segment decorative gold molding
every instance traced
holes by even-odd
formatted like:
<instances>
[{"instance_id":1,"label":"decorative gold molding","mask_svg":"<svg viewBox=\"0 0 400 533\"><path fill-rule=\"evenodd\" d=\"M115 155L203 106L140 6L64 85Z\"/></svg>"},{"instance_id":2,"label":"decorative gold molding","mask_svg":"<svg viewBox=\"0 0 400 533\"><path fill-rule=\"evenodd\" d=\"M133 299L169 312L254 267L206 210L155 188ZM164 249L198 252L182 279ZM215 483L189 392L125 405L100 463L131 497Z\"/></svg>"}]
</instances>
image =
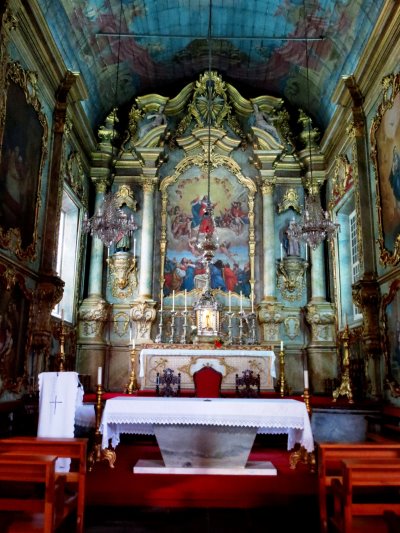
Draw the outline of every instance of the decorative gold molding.
<instances>
[{"instance_id":1,"label":"decorative gold molding","mask_svg":"<svg viewBox=\"0 0 400 533\"><path fill-rule=\"evenodd\" d=\"M34 205L34 219L32 231L32 240L25 248L22 242L21 231L19 227L6 228L0 227L0 246L13 252L18 259L25 261L35 261L36 247L38 232L38 219L41 202L41 195L42 173L47 154L48 130L48 126L46 117L41 108L41 104L36 95L36 90L37 74L33 72L24 70L18 62L9 62L6 67L4 88L0 95L0 146L3 146L3 137L5 132L7 105L7 93L11 83L15 83L23 91L27 104L32 107L43 130L41 141L41 150L37 180L37 188L31 201Z\"/></svg>"},{"instance_id":2,"label":"decorative gold molding","mask_svg":"<svg viewBox=\"0 0 400 533\"><path fill-rule=\"evenodd\" d=\"M387 111L392 108L396 97L400 92L400 73L397 74L391 74L383 78L381 83L383 90L382 101L378 108L377 113L372 123L370 135L371 149L371 155L372 161L375 171L376 197L376 203L378 218L378 240L380 251L380 261L384 266L397 265L400 260L400 234L396 235L393 252L385 248L385 243L383 225L383 209L380 183L381 179L379 168L379 158L382 157L378 152L377 139L377 134L382 122L384 116Z\"/></svg>"},{"instance_id":3,"label":"decorative gold molding","mask_svg":"<svg viewBox=\"0 0 400 533\"><path fill-rule=\"evenodd\" d=\"M292 188L287 188L283 196L282 201L278 204L277 209L278 213L281 213L290 209L291 208L300 214L302 210L301 210L298 192Z\"/></svg>"}]
</instances>

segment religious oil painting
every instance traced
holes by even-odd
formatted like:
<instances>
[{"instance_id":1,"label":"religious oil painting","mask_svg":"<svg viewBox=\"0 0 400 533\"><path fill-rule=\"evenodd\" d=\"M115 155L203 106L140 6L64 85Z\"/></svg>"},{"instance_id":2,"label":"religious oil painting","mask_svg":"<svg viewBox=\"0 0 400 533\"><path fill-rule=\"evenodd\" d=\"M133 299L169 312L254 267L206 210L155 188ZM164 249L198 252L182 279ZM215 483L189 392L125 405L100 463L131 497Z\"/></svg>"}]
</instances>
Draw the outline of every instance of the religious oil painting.
<instances>
[{"instance_id":1,"label":"religious oil painting","mask_svg":"<svg viewBox=\"0 0 400 533\"><path fill-rule=\"evenodd\" d=\"M46 151L45 145L47 141L47 122L37 98L32 77L16 63L9 63L6 81L6 90L2 95L1 106L0 121L0 192L1 196L0 207L0 245L11 250L21 259L33 259L37 234L38 204L40 183L40 179Z\"/></svg>"},{"instance_id":2,"label":"religious oil painting","mask_svg":"<svg viewBox=\"0 0 400 533\"><path fill-rule=\"evenodd\" d=\"M371 133L372 157L376 173L379 225L379 241L381 253L381 261L385 264L397 264L400 260L400 122L400 73L396 76L388 76L383 81L384 93L382 102L378 108L378 112L372 124Z\"/></svg>"},{"instance_id":3,"label":"religious oil painting","mask_svg":"<svg viewBox=\"0 0 400 533\"><path fill-rule=\"evenodd\" d=\"M218 240L218 246L210 265L210 277L211 289L218 289L224 292L242 293L245 298L250 296L249 225L248 190L228 169L221 167L214 170L209 191L207 178L197 166L186 170L168 189L167 222L167 245L164 270L164 295L168 296L174 291L190 291L204 288L206 283L206 272L201 250L196 245L210 228L204 215L207 205L209 192L214 217L213 229Z\"/></svg>"},{"instance_id":4,"label":"religious oil painting","mask_svg":"<svg viewBox=\"0 0 400 533\"><path fill-rule=\"evenodd\" d=\"M21 379L25 372L25 357L27 346L27 335L29 302L18 285L15 285L11 291L4 291L7 296L2 303L0 309L0 396L5 390L10 391L16 390L19 387ZM3 291L4 287L0 284L0 290Z\"/></svg>"},{"instance_id":5,"label":"religious oil painting","mask_svg":"<svg viewBox=\"0 0 400 533\"><path fill-rule=\"evenodd\" d=\"M384 295L382 299L382 304L384 313L383 316L384 329L386 336L386 369L387 385L394 382L400 386L400 280L396 280L391 283L388 294Z\"/></svg>"}]
</instances>

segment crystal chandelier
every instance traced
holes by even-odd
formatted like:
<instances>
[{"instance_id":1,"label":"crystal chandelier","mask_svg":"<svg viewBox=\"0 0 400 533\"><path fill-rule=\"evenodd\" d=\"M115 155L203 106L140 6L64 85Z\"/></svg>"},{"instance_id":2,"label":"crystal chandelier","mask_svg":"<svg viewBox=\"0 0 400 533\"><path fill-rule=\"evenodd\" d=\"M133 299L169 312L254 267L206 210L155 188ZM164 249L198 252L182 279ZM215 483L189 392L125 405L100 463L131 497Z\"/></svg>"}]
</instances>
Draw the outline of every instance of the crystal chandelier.
<instances>
[{"instance_id":1,"label":"crystal chandelier","mask_svg":"<svg viewBox=\"0 0 400 533\"><path fill-rule=\"evenodd\" d=\"M340 225L331 221L327 212L322 209L318 194L308 194L305 199L305 205L300 222L295 222L290 224L287 230L289 238L302 241L308 244L314 251L324 239L332 239L335 235Z\"/></svg>"},{"instance_id":2,"label":"crystal chandelier","mask_svg":"<svg viewBox=\"0 0 400 533\"><path fill-rule=\"evenodd\" d=\"M109 247L117 242L124 236L130 235L137 227L132 214L129 218L118 206L116 200L110 191L105 196L102 204L97 211L94 216L89 219L85 212L83 223L83 230L87 233L100 239L105 246Z\"/></svg>"},{"instance_id":3,"label":"crystal chandelier","mask_svg":"<svg viewBox=\"0 0 400 533\"><path fill-rule=\"evenodd\" d=\"M213 213L213 205L210 198L211 178L211 132L212 112L214 92L214 83L211 72L211 48L212 8L212 1L210 0L209 8L208 43L208 79L206 83L207 106L206 119L208 127L207 173L207 195L203 199L203 211L196 240L196 247L202 254L207 270L207 291L209 288L210 275L209 268L210 263L214 256L215 251L218 247L218 238L215 230L216 228Z\"/></svg>"},{"instance_id":4,"label":"crystal chandelier","mask_svg":"<svg viewBox=\"0 0 400 533\"><path fill-rule=\"evenodd\" d=\"M309 245L314 251L324 239L331 239L336 235L339 225L330 220L328 212L323 210L320 201L318 186L314 182L313 177L311 129L311 119L307 119L308 137L308 141L310 168L310 185L308 194L305 197L305 205L300 222L292 222L287 229L288 237L295 240L302 241ZM307 97L308 109L310 109L309 70L308 38L307 31L307 23L305 20L305 26L306 32L305 39L306 71Z\"/></svg>"}]
</instances>

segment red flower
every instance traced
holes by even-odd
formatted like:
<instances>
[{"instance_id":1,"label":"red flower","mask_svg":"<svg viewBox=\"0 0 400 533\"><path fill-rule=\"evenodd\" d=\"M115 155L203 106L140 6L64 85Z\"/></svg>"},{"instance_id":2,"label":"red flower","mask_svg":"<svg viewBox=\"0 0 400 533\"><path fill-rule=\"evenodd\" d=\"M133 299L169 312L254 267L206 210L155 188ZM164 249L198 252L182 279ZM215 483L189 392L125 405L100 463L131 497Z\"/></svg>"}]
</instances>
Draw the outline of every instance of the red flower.
<instances>
[{"instance_id":1,"label":"red flower","mask_svg":"<svg viewBox=\"0 0 400 533\"><path fill-rule=\"evenodd\" d=\"M215 348L219 348L222 347L223 343L220 339L218 339L214 341L214 344Z\"/></svg>"}]
</instances>

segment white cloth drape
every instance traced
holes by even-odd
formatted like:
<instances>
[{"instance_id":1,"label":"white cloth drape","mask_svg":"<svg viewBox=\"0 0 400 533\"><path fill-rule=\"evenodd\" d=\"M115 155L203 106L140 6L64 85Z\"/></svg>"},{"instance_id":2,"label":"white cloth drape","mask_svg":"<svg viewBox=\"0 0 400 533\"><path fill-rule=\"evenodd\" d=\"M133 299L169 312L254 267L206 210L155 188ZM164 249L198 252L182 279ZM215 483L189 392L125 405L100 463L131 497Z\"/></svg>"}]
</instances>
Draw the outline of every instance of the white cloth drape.
<instances>
[{"instance_id":1,"label":"white cloth drape","mask_svg":"<svg viewBox=\"0 0 400 533\"><path fill-rule=\"evenodd\" d=\"M39 375L39 418L37 435L40 437L67 437L71 438L74 437L75 414L77 406L82 405L83 399L83 388L79 381L78 373L74 372L44 372ZM65 460L57 459L57 471L69 470L70 459Z\"/></svg>"}]
</instances>

